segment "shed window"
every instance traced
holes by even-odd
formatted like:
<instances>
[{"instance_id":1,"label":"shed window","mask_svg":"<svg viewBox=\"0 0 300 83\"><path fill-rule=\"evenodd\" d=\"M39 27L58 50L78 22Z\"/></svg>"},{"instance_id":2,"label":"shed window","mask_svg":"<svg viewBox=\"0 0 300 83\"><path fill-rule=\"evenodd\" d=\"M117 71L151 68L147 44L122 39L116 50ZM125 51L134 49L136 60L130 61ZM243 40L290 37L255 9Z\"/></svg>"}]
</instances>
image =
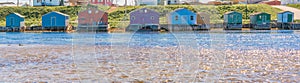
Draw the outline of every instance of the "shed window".
<instances>
[{"instance_id":1,"label":"shed window","mask_svg":"<svg viewBox=\"0 0 300 83\"><path fill-rule=\"evenodd\" d=\"M88 14L91 14L93 12L90 10L89 9Z\"/></svg>"},{"instance_id":2,"label":"shed window","mask_svg":"<svg viewBox=\"0 0 300 83\"><path fill-rule=\"evenodd\" d=\"M194 20L194 16L190 16L190 19L193 20Z\"/></svg>"},{"instance_id":3,"label":"shed window","mask_svg":"<svg viewBox=\"0 0 300 83\"><path fill-rule=\"evenodd\" d=\"M147 10L144 10L145 13L147 13Z\"/></svg>"},{"instance_id":4,"label":"shed window","mask_svg":"<svg viewBox=\"0 0 300 83\"><path fill-rule=\"evenodd\" d=\"M98 2L104 2L102 0L98 0Z\"/></svg>"},{"instance_id":5,"label":"shed window","mask_svg":"<svg viewBox=\"0 0 300 83\"><path fill-rule=\"evenodd\" d=\"M235 16L231 15L230 14L230 18L233 18Z\"/></svg>"},{"instance_id":6,"label":"shed window","mask_svg":"<svg viewBox=\"0 0 300 83\"><path fill-rule=\"evenodd\" d=\"M85 18L80 18L80 20L85 20Z\"/></svg>"},{"instance_id":7,"label":"shed window","mask_svg":"<svg viewBox=\"0 0 300 83\"><path fill-rule=\"evenodd\" d=\"M178 16L175 16L175 20L178 20Z\"/></svg>"},{"instance_id":8,"label":"shed window","mask_svg":"<svg viewBox=\"0 0 300 83\"><path fill-rule=\"evenodd\" d=\"M262 19L262 16L259 16L259 19Z\"/></svg>"},{"instance_id":9,"label":"shed window","mask_svg":"<svg viewBox=\"0 0 300 83\"><path fill-rule=\"evenodd\" d=\"M151 16L151 20L154 20L154 18L155 17Z\"/></svg>"},{"instance_id":10,"label":"shed window","mask_svg":"<svg viewBox=\"0 0 300 83\"><path fill-rule=\"evenodd\" d=\"M132 20L135 20L135 17L133 15Z\"/></svg>"},{"instance_id":11,"label":"shed window","mask_svg":"<svg viewBox=\"0 0 300 83\"><path fill-rule=\"evenodd\" d=\"M204 18L205 17L201 16L201 19L204 20Z\"/></svg>"}]
</instances>

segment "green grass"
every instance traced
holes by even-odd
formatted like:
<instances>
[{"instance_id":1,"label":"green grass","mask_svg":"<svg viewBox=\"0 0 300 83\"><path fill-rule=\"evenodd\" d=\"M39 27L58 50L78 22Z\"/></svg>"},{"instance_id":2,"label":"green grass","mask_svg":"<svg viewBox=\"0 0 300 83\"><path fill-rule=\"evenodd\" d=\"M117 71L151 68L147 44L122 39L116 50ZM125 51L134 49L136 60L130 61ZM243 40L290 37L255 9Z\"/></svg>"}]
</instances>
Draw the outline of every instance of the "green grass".
<instances>
[{"instance_id":1,"label":"green grass","mask_svg":"<svg viewBox=\"0 0 300 83\"><path fill-rule=\"evenodd\" d=\"M295 8L300 9L300 4L288 4L287 6Z\"/></svg>"}]
</instances>

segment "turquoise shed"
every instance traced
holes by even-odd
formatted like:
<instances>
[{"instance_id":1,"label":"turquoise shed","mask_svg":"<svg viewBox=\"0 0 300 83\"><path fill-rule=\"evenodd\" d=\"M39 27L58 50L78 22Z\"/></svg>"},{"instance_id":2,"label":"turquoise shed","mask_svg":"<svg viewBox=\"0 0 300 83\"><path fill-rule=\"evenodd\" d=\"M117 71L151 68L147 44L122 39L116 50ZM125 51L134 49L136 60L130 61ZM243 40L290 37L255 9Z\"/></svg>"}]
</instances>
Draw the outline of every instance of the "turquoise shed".
<instances>
[{"instance_id":1,"label":"turquoise shed","mask_svg":"<svg viewBox=\"0 0 300 83\"><path fill-rule=\"evenodd\" d=\"M168 22L169 24L182 25L196 25L197 23L197 14L192 11L185 8L181 8L174 10L174 11L168 14Z\"/></svg>"},{"instance_id":2,"label":"turquoise shed","mask_svg":"<svg viewBox=\"0 0 300 83\"><path fill-rule=\"evenodd\" d=\"M293 12L289 11L282 11L284 12L279 12L277 15L277 27L280 29L292 29L293 28L294 14Z\"/></svg>"},{"instance_id":3,"label":"turquoise shed","mask_svg":"<svg viewBox=\"0 0 300 83\"><path fill-rule=\"evenodd\" d=\"M224 14L224 29L227 29L225 30L230 29L236 29L241 30L242 28L242 14L238 12L234 11L230 11L232 12L228 12Z\"/></svg>"},{"instance_id":4,"label":"turquoise shed","mask_svg":"<svg viewBox=\"0 0 300 83\"><path fill-rule=\"evenodd\" d=\"M251 14L250 16L251 28L254 29L271 29L270 23L271 21L271 14L270 14L263 12L259 12L257 13Z\"/></svg>"}]
</instances>

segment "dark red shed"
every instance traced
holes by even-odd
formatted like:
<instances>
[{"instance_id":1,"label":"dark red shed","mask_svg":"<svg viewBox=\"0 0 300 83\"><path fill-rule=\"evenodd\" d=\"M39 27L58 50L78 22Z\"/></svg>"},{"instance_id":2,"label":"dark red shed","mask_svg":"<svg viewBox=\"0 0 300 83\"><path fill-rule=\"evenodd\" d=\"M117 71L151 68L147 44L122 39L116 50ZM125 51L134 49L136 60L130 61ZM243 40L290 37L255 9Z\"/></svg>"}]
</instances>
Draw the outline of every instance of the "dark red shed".
<instances>
[{"instance_id":1,"label":"dark red shed","mask_svg":"<svg viewBox=\"0 0 300 83\"><path fill-rule=\"evenodd\" d=\"M88 8L88 9L81 11L78 15L78 26L89 26L104 25L108 25L108 13L100 10L96 8Z\"/></svg>"},{"instance_id":2,"label":"dark red shed","mask_svg":"<svg viewBox=\"0 0 300 83\"><path fill-rule=\"evenodd\" d=\"M275 0L273 1L265 1L259 2L262 4L275 5L281 5L281 1Z\"/></svg>"}]
</instances>

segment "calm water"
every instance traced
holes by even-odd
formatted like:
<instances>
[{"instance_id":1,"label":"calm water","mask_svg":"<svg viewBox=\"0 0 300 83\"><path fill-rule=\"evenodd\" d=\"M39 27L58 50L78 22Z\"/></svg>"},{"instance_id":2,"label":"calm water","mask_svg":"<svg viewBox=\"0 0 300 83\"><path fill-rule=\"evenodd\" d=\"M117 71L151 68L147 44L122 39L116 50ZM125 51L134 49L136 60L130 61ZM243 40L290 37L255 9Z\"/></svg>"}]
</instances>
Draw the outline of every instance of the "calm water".
<instances>
[{"instance_id":1,"label":"calm water","mask_svg":"<svg viewBox=\"0 0 300 83\"><path fill-rule=\"evenodd\" d=\"M258 49L256 48L265 49L271 48L280 49L291 49L300 50L300 31L280 30L271 30L273 31L267 30L269 31L213 31L191 32L182 32L162 33L158 33L154 32L148 33L144 32L138 33L70 33L54 32L48 33L50 32L44 33L24 33L12 32L0 33L0 44L34 44L57 45L119 45L145 47L155 47L159 46L160 47L177 46L181 45L184 46L188 46L202 48L239 49L243 50L244 49Z\"/></svg>"}]
</instances>

